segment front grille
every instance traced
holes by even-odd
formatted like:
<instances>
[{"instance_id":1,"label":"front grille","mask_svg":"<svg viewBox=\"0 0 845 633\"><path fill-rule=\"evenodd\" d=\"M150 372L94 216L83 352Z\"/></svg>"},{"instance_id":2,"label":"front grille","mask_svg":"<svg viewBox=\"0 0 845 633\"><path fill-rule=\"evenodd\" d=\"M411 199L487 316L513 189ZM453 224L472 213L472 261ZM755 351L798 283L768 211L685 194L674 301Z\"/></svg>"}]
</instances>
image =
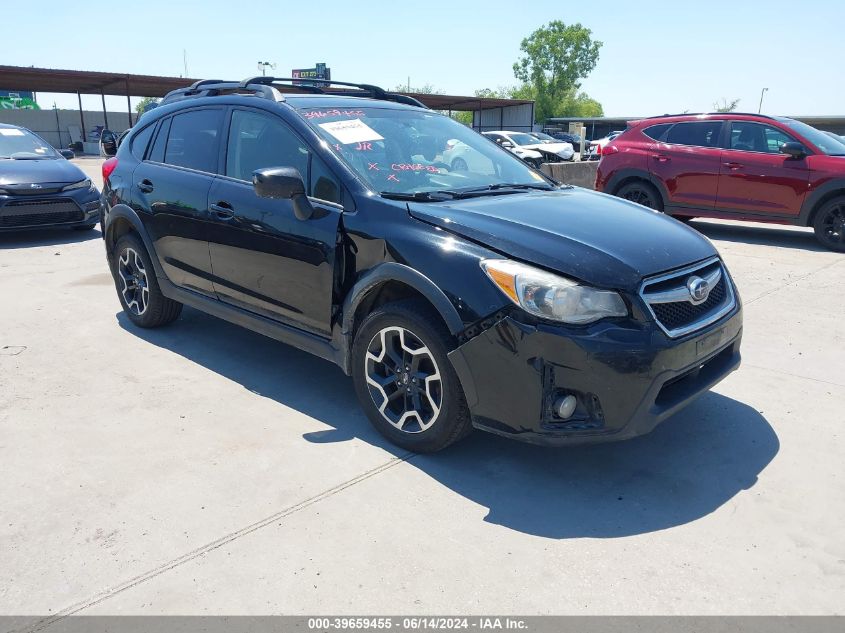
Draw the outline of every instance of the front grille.
<instances>
[{"instance_id":1,"label":"front grille","mask_svg":"<svg viewBox=\"0 0 845 633\"><path fill-rule=\"evenodd\" d=\"M69 223L79 221L84 218L83 212L76 203L67 199L57 199L53 200L37 200L13 201L0 208L0 228L19 227Z\"/></svg>"},{"instance_id":2,"label":"front grille","mask_svg":"<svg viewBox=\"0 0 845 633\"><path fill-rule=\"evenodd\" d=\"M700 329L719 319L735 307L735 297L724 267L717 258L701 264L679 271L648 280L643 284L641 295L659 326L671 337L678 337ZM688 287L688 282L696 276L709 282L709 293L702 302L696 304Z\"/></svg>"}]
</instances>

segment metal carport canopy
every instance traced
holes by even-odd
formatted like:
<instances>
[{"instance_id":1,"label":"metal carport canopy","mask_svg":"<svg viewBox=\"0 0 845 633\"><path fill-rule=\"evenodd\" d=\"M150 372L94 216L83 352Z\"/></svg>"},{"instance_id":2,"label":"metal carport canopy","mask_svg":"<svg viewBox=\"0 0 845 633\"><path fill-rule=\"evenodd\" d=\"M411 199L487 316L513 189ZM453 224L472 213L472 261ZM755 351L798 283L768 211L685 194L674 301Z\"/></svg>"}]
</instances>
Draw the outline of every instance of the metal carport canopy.
<instances>
[{"instance_id":1,"label":"metal carport canopy","mask_svg":"<svg viewBox=\"0 0 845 633\"><path fill-rule=\"evenodd\" d=\"M0 87L9 90L62 93L95 94L146 97L161 97L172 90L188 86L198 80L193 78L171 77L89 71L10 66L0 66ZM473 111L533 103L529 100L507 99L491 99L467 96L409 93L404 93L417 99L432 109L442 110ZM279 86L281 92L299 92L295 87Z\"/></svg>"}]
</instances>

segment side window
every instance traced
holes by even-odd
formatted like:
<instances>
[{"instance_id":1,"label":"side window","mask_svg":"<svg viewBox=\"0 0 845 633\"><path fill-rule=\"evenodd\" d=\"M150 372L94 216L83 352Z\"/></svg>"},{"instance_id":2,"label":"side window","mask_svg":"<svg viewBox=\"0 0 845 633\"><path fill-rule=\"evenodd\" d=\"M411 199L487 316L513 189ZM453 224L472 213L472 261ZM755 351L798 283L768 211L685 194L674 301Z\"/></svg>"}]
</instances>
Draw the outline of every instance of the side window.
<instances>
[{"instance_id":1,"label":"side window","mask_svg":"<svg viewBox=\"0 0 845 633\"><path fill-rule=\"evenodd\" d=\"M156 125L150 125L131 136L131 152L136 159L143 160L145 154Z\"/></svg>"},{"instance_id":2,"label":"side window","mask_svg":"<svg viewBox=\"0 0 845 633\"><path fill-rule=\"evenodd\" d=\"M164 154L171 122L171 118L167 118L161 123L153 145L148 156L148 160L155 162L162 163L164 162Z\"/></svg>"},{"instance_id":3,"label":"side window","mask_svg":"<svg viewBox=\"0 0 845 633\"><path fill-rule=\"evenodd\" d=\"M273 117L256 112L241 110L235 110L232 114L227 150L225 175L251 183L253 171L268 167L296 167L307 183L309 150L290 130L283 122Z\"/></svg>"},{"instance_id":4,"label":"side window","mask_svg":"<svg viewBox=\"0 0 845 633\"><path fill-rule=\"evenodd\" d=\"M236 109L232 114L227 150L225 175L251 183L253 171L267 167L295 167L303 177L309 196L340 204L340 187L336 179L320 158L312 153L305 144L280 119L257 112Z\"/></svg>"},{"instance_id":5,"label":"side window","mask_svg":"<svg viewBox=\"0 0 845 633\"><path fill-rule=\"evenodd\" d=\"M217 109L204 109L185 112L172 117L164 158L164 162L170 165L185 167L205 172L216 173L219 145L219 132L223 116L223 110Z\"/></svg>"},{"instance_id":6,"label":"side window","mask_svg":"<svg viewBox=\"0 0 845 633\"><path fill-rule=\"evenodd\" d=\"M795 140L775 127L748 121L733 121L731 125L731 131L729 145L730 149L766 153L779 153L781 145Z\"/></svg>"},{"instance_id":7,"label":"side window","mask_svg":"<svg viewBox=\"0 0 845 633\"><path fill-rule=\"evenodd\" d=\"M309 192L312 197L323 200L340 204L341 203L340 188L335 178L326 166L324 162L317 156L312 154L310 166L309 188Z\"/></svg>"},{"instance_id":8,"label":"side window","mask_svg":"<svg viewBox=\"0 0 845 633\"><path fill-rule=\"evenodd\" d=\"M643 129L642 133L648 137L656 140L660 140L661 138L670 127L672 127L672 124L659 124L657 125L653 125Z\"/></svg>"},{"instance_id":9,"label":"side window","mask_svg":"<svg viewBox=\"0 0 845 633\"><path fill-rule=\"evenodd\" d=\"M723 121L717 120L715 121L706 121L684 122L675 124L668 132L665 142L671 144L705 147L719 147L719 136Z\"/></svg>"}]
</instances>

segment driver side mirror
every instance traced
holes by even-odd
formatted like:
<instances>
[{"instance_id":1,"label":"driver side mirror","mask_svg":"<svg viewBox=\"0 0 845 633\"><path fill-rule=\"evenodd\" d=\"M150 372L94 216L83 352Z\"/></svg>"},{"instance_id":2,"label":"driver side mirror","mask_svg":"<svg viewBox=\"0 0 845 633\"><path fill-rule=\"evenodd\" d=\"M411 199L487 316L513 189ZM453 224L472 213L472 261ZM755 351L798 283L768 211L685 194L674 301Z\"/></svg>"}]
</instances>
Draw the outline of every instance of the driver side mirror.
<instances>
[{"instance_id":1,"label":"driver side mirror","mask_svg":"<svg viewBox=\"0 0 845 633\"><path fill-rule=\"evenodd\" d=\"M304 181L299 171L292 167L262 168L253 172L253 185L256 193L259 197L273 199L288 199L292 200L295 217L300 220L307 220L312 217L314 210L306 195Z\"/></svg>"},{"instance_id":2,"label":"driver side mirror","mask_svg":"<svg viewBox=\"0 0 845 633\"><path fill-rule=\"evenodd\" d=\"M513 149L514 146L512 142L508 141L501 141L500 146L506 149Z\"/></svg>"},{"instance_id":3,"label":"driver side mirror","mask_svg":"<svg viewBox=\"0 0 845 633\"><path fill-rule=\"evenodd\" d=\"M58 150L60 155L62 156L66 159L71 159L75 158L75 154L72 150L68 149L62 149Z\"/></svg>"},{"instance_id":4,"label":"driver side mirror","mask_svg":"<svg viewBox=\"0 0 845 633\"><path fill-rule=\"evenodd\" d=\"M803 158L806 154L804 147L799 142L786 142L781 145L779 149L780 153L787 154L790 158L797 159Z\"/></svg>"}]
</instances>

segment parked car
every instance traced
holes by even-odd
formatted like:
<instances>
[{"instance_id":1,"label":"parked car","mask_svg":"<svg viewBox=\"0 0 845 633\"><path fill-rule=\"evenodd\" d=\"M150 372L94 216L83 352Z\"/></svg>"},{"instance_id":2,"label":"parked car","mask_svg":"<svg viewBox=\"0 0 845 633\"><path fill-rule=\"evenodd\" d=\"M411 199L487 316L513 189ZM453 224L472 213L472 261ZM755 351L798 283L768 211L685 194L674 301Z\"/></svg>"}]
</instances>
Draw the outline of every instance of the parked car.
<instances>
[{"instance_id":1,"label":"parked car","mask_svg":"<svg viewBox=\"0 0 845 633\"><path fill-rule=\"evenodd\" d=\"M0 231L50 226L59 226L85 230L92 229L99 222L99 192L80 168L66 160L64 156L38 135L25 128L0 123Z\"/></svg>"},{"instance_id":2,"label":"parked car","mask_svg":"<svg viewBox=\"0 0 845 633\"><path fill-rule=\"evenodd\" d=\"M537 138L540 143L547 145L551 145L568 144L573 150L573 158L569 160L574 159L574 155L578 153L579 150L574 143L556 138L548 134L541 132L530 132L531 136Z\"/></svg>"},{"instance_id":3,"label":"parked car","mask_svg":"<svg viewBox=\"0 0 845 633\"><path fill-rule=\"evenodd\" d=\"M286 80L258 77L240 82L202 82L170 94L138 123L103 168L104 244L119 299L127 318L139 328L159 327L177 319L184 303L333 361L352 377L360 404L375 427L392 442L411 451L438 451L467 434L474 427L526 441L556 444L618 440L646 433L737 368L740 361L741 309L737 291L719 254L705 237L670 218L621 199L558 184L456 121L427 109L413 99L364 84L343 84L357 88L356 96L330 92L331 82L319 82L324 93L295 94L272 89ZM462 143L494 164L490 173L452 168L438 160L444 138Z\"/></svg>"},{"instance_id":4,"label":"parked car","mask_svg":"<svg viewBox=\"0 0 845 633\"><path fill-rule=\"evenodd\" d=\"M487 138L521 159L533 167L538 168L545 162L544 156L541 152L516 145L512 141L497 133L493 132L483 133Z\"/></svg>"},{"instance_id":5,"label":"parked car","mask_svg":"<svg viewBox=\"0 0 845 633\"><path fill-rule=\"evenodd\" d=\"M446 148L441 154L442 162L446 164L451 171L470 171L486 173L493 173L495 166L493 162L483 154L473 148L457 139L450 139L447 143Z\"/></svg>"},{"instance_id":6,"label":"parked car","mask_svg":"<svg viewBox=\"0 0 845 633\"><path fill-rule=\"evenodd\" d=\"M599 139L588 142L589 146L587 158L589 160L599 160L601 157L605 146L620 135L621 135L623 131L614 131L606 136Z\"/></svg>"},{"instance_id":7,"label":"parked car","mask_svg":"<svg viewBox=\"0 0 845 633\"><path fill-rule=\"evenodd\" d=\"M580 135L567 133L568 132L554 132L550 134L542 134L541 138L545 138L547 136L557 141L566 142L571 144L575 153L582 153L582 145L584 141Z\"/></svg>"},{"instance_id":8,"label":"parked car","mask_svg":"<svg viewBox=\"0 0 845 633\"><path fill-rule=\"evenodd\" d=\"M845 143L806 124L792 119L754 114L718 113L703 115L661 116L632 123L628 130L605 147L597 173L596 188L678 217L709 217L812 226L819 241L829 249L845 252Z\"/></svg>"},{"instance_id":9,"label":"parked car","mask_svg":"<svg viewBox=\"0 0 845 633\"><path fill-rule=\"evenodd\" d=\"M531 152L536 152L540 154L540 162L557 162L574 160L574 151L571 145L567 143L557 142L549 143L541 141L530 133L503 131L489 131L482 134L507 148L511 149L509 145L513 146L512 151Z\"/></svg>"}]
</instances>

